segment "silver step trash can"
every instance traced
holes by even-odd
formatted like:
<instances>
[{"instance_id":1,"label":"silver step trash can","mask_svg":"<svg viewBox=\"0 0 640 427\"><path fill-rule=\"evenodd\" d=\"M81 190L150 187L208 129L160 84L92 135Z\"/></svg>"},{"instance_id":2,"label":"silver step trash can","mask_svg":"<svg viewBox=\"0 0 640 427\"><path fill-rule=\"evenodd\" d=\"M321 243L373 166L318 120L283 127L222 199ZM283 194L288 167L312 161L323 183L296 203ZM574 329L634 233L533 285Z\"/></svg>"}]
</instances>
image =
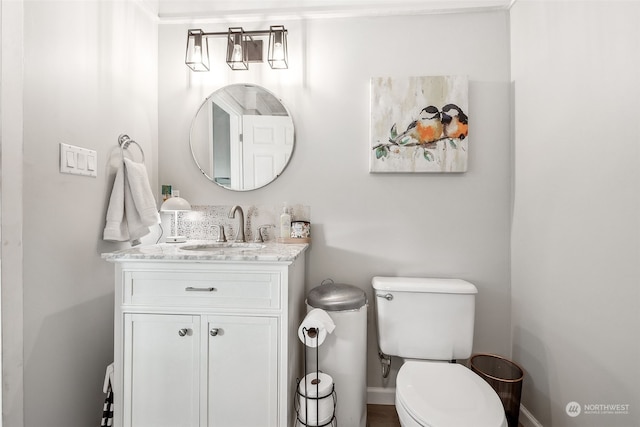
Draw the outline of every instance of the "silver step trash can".
<instances>
[{"instance_id":1,"label":"silver step trash can","mask_svg":"<svg viewBox=\"0 0 640 427\"><path fill-rule=\"evenodd\" d=\"M337 397L336 410L336 418L338 427L366 427L366 406L367 400L366 383L367 323L367 299L365 291L353 285L336 283L331 280L324 280L321 285L312 289L307 296L307 302L308 310L318 308L326 311L336 325L333 333L328 334L324 342L319 348L317 366L319 370L328 374L333 378Z\"/></svg>"}]
</instances>

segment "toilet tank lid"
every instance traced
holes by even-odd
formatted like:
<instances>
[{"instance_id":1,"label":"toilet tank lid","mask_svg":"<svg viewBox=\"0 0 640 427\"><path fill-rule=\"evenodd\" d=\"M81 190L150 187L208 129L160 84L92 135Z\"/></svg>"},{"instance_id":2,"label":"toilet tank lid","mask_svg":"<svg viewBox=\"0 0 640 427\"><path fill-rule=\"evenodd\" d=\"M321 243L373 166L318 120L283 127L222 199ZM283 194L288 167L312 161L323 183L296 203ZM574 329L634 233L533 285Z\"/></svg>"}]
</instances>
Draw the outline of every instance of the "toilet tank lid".
<instances>
[{"instance_id":1,"label":"toilet tank lid","mask_svg":"<svg viewBox=\"0 0 640 427\"><path fill-rule=\"evenodd\" d=\"M439 278L394 277L385 277L377 276L372 278L372 285L374 289L385 291L408 292L442 293L457 294L477 294L477 288L471 283L461 279Z\"/></svg>"}]
</instances>

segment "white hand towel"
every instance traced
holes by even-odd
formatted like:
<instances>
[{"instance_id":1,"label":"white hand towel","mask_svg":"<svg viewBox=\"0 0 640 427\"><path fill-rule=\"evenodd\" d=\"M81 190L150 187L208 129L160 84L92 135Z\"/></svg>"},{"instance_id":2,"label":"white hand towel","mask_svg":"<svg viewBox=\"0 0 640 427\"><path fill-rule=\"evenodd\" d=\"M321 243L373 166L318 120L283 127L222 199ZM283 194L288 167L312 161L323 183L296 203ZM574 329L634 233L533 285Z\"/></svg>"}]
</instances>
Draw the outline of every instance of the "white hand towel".
<instances>
[{"instance_id":1,"label":"white hand towel","mask_svg":"<svg viewBox=\"0 0 640 427\"><path fill-rule=\"evenodd\" d=\"M335 324L329 315L322 309L315 308L308 312L299 327L298 332L299 339L309 347L317 347L323 343L328 333L332 333L335 328ZM317 329L317 334L314 338L309 336L308 331L312 328Z\"/></svg>"},{"instance_id":2,"label":"white hand towel","mask_svg":"<svg viewBox=\"0 0 640 427\"><path fill-rule=\"evenodd\" d=\"M153 226L161 222L160 216L157 210L156 202L148 180L148 176L146 168L144 164L135 162L127 158L124 158L126 175L128 180L132 198L135 206L135 209L138 213L142 223L148 227Z\"/></svg>"},{"instance_id":3,"label":"white hand towel","mask_svg":"<svg viewBox=\"0 0 640 427\"><path fill-rule=\"evenodd\" d=\"M160 216L156 209L156 202L149 183L145 165L125 158L123 163L117 170L107 212L105 229L103 235L103 240L114 241L130 241L132 245L140 244L139 239L150 232L149 227L161 222Z\"/></svg>"},{"instance_id":4,"label":"white hand towel","mask_svg":"<svg viewBox=\"0 0 640 427\"><path fill-rule=\"evenodd\" d=\"M128 240L131 242L132 246L139 244L139 239L146 235L150 232L149 227L145 223L139 211L136 209L135 196L131 186L130 175L125 164L125 178L124 195L125 217L129 236Z\"/></svg>"},{"instance_id":5,"label":"white hand towel","mask_svg":"<svg viewBox=\"0 0 640 427\"><path fill-rule=\"evenodd\" d=\"M121 164L117 171L114 181L113 187L106 216L106 224L103 235L103 239L109 241L129 241L129 233L125 216L125 177L124 164Z\"/></svg>"}]
</instances>

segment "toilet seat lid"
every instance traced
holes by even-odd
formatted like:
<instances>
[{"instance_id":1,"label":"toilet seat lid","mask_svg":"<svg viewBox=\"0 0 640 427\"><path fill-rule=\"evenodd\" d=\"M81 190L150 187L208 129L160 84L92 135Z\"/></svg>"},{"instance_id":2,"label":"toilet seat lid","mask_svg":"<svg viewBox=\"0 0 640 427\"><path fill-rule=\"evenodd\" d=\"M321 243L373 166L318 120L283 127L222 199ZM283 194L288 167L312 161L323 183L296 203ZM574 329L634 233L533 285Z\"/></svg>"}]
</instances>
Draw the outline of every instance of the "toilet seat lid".
<instances>
[{"instance_id":1,"label":"toilet seat lid","mask_svg":"<svg viewBox=\"0 0 640 427\"><path fill-rule=\"evenodd\" d=\"M403 407L420 425L426 426L469 427L467 426L498 427L504 425L505 415L503 406L498 396L488 383L469 369L460 364L418 361L408 361L400 369L397 378L396 398Z\"/></svg>"}]
</instances>

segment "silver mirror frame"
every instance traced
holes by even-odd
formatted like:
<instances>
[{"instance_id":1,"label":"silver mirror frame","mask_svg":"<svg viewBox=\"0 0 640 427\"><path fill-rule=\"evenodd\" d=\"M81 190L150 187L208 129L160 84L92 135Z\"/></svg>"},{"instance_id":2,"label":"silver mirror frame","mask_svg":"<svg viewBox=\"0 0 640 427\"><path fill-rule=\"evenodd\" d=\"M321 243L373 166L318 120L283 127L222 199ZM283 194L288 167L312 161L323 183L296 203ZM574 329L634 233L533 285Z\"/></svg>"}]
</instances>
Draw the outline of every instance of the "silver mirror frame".
<instances>
[{"instance_id":1,"label":"silver mirror frame","mask_svg":"<svg viewBox=\"0 0 640 427\"><path fill-rule=\"evenodd\" d=\"M256 190L267 186L281 176L290 163L295 153L296 139L295 124L291 112L278 96L269 90L259 85L247 83L239 83L220 87L209 95L199 106L191 122L189 137L189 144L193 160L197 167L205 178L226 190L243 192ZM215 177L210 176L208 172L204 169L196 157L194 146L193 136L194 126L198 117L201 112L214 96L220 92L231 86L237 86L254 87L259 89L277 100L285 111L290 119L293 130L291 151L287 160L281 169L270 181L266 182L262 185L251 188L238 189L227 186L215 180Z\"/></svg>"}]
</instances>

